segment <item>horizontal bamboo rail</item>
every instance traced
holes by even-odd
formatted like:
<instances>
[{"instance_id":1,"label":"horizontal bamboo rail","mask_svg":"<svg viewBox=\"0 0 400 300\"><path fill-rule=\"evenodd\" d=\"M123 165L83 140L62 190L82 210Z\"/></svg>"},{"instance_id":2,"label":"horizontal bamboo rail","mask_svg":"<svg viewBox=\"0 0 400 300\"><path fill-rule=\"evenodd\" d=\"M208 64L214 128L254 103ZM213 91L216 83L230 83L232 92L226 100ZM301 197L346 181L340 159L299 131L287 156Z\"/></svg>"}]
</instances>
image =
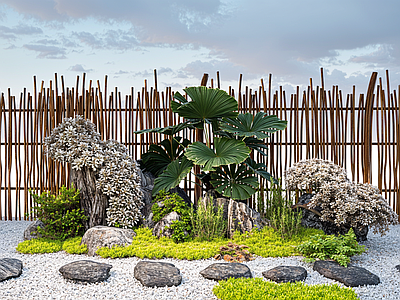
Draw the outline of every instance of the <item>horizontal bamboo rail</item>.
<instances>
[{"instance_id":1,"label":"horizontal bamboo rail","mask_svg":"<svg viewBox=\"0 0 400 300\"><path fill-rule=\"evenodd\" d=\"M385 82L374 72L366 89L366 94L356 92L355 85L351 93L344 95L338 86L325 87L322 68L320 86L315 86L311 78L308 87L302 91L297 87L295 93L289 95L280 87L275 92L272 88L272 74L266 84L262 78L258 88L243 87L242 74L239 78L238 91L231 86L226 91L238 100L240 112L254 112L263 111L288 121L287 129L274 134L267 140L268 158L255 153L256 160L266 163L271 174L277 178L282 177L285 170L299 160L316 157L331 160L345 168L353 181L372 183L380 188L384 197L395 211L400 215L400 144L400 125L398 95L400 87L391 91L388 70L385 75ZM65 87L63 75L59 78L57 73L47 88L43 80L40 84L34 76L33 93L24 89L18 97L11 95L10 89L0 96L0 217L7 220L33 218L29 213L34 201L27 190L39 193L48 190L56 193L62 185L69 186L69 167L63 163L54 162L44 153L43 140L65 118L79 114L93 121L104 140L114 139L127 146L134 159L139 159L151 143L160 142L165 136L156 133L137 135L132 131L178 124L184 120L171 111L170 102L174 93L169 86L162 91L158 89L156 69L154 75L154 87L150 87L145 79L143 88L135 91L133 87L128 95L122 95L118 88L109 89L106 75L103 85L98 81L86 80L86 75L78 76L74 87ZM218 71L215 79L211 78L208 85L208 75L202 78L202 85L219 88L221 83ZM189 175L183 186L187 191L194 192L193 176ZM192 140L201 139L201 133L185 131L181 135ZM195 190L194 199L201 195L201 190ZM254 199L249 199L249 205L254 206Z\"/></svg>"}]
</instances>

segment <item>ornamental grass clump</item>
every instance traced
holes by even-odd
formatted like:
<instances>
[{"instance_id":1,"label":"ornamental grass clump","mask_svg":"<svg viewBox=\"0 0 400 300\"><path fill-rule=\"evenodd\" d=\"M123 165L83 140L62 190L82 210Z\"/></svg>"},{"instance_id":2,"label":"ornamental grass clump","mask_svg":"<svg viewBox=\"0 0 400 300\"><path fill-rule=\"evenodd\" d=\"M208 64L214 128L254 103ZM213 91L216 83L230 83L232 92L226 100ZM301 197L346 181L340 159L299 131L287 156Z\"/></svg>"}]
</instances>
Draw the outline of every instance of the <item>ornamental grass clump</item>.
<instances>
[{"instance_id":1,"label":"ornamental grass clump","mask_svg":"<svg viewBox=\"0 0 400 300\"><path fill-rule=\"evenodd\" d=\"M142 206L142 196L139 169L136 163L129 154L128 150L125 146L114 140L102 141L99 133L96 132L95 125L91 122L78 115L74 118L67 118L54 129L49 137L45 139L46 150L50 157L57 161L70 163L73 170L80 170L86 166L96 173L96 189L100 190L102 194L107 195L109 199L109 206L106 213L108 225L126 228L132 227L138 222L141 215L140 210Z\"/></svg>"},{"instance_id":2,"label":"ornamental grass clump","mask_svg":"<svg viewBox=\"0 0 400 300\"><path fill-rule=\"evenodd\" d=\"M366 183L356 183L349 180L344 169L330 161L318 159L302 160L296 163L285 172L286 189L290 190L311 191L314 195L308 205L309 209L318 206L322 209L320 217L322 221L333 221L337 226L346 225L361 228L368 226L372 227L375 233L385 234L391 224L398 224L398 216L391 208L383 198L378 188Z\"/></svg>"}]
</instances>

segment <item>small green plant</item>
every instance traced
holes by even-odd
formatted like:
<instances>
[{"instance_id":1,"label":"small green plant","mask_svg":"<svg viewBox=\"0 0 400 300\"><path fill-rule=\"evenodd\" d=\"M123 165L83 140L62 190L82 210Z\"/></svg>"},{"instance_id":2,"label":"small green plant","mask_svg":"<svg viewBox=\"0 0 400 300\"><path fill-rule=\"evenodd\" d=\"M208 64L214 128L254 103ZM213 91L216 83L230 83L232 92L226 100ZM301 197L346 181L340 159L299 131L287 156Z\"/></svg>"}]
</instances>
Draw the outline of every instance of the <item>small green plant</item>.
<instances>
[{"instance_id":1,"label":"small green plant","mask_svg":"<svg viewBox=\"0 0 400 300\"><path fill-rule=\"evenodd\" d=\"M311 237L309 241L303 243L296 248L301 253L306 257L305 261L310 262L315 261L315 259L325 260L330 259L337 261L341 265L347 267L347 265L350 261L350 256L362 254L365 250L365 245L359 245L356 240L356 237L352 228L351 228L347 234L338 236L332 235L316 235Z\"/></svg>"},{"instance_id":2,"label":"small green plant","mask_svg":"<svg viewBox=\"0 0 400 300\"><path fill-rule=\"evenodd\" d=\"M180 221L175 221L168 227L165 229L172 229L173 231L172 238L176 243L183 242L188 240L190 236L189 235L192 229L191 227L190 214L190 209L181 197L176 193L171 194L161 190L153 202L157 202L152 205L153 221L156 223L160 221L163 217L174 211L180 215ZM161 206L157 205L160 201Z\"/></svg>"},{"instance_id":3,"label":"small green plant","mask_svg":"<svg viewBox=\"0 0 400 300\"><path fill-rule=\"evenodd\" d=\"M270 300L274 299L287 300L293 300L297 299L308 300L320 299L325 300L335 300L339 299L348 300L358 300L356 292L351 288L341 287L336 284L328 285L323 284L315 285L307 285L302 282L290 283L282 283L278 284L269 281L265 281L261 278L231 278L225 281L219 281L219 284L214 286L213 292L220 300Z\"/></svg>"},{"instance_id":4,"label":"small green plant","mask_svg":"<svg viewBox=\"0 0 400 300\"><path fill-rule=\"evenodd\" d=\"M271 187L268 194L265 205L265 217L269 220L271 224L280 234L282 238L289 238L296 234L299 230L301 226L301 221L302 213L294 211L291 207L293 203L290 194L286 198L286 191L282 187L280 178L276 184L271 177L270 182Z\"/></svg>"},{"instance_id":5,"label":"small green plant","mask_svg":"<svg viewBox=\"0 0 400 300\"><path fill-rule=\"evenodd\" d=\"M211 196L210 201L206 201L205 205L199 204L195 213L192 205L190 212L190 217L192 229L192 233L194 237L200 240L205 240L210 241L216 238L225 237L227 228L227 221L223 217L223 206L218 207L217 213L215 212L213 204L213 200Z\"/></svg>"},{"instance_id":6,"label":"small green plant","mask_svg":"<svg viewBox=\"0 0 400 300\"><path fill-rule=\"evenodd\" d=\"M82 237L78 236L73 238L70 238L64 241L60 239L42 238L35 239L29 240L24 241L18 244L16 248L20 253L29 254L52 253L57 252L63 250L70 254L82 254L87 253L87 245L80 245Z\"/></svg>"},{"instance_id":7,"label":"small green plant","mask_svg":"<svg viewBox=\"0 0 400 300\"><path fill-rule=\"evenodd\" d=\"M45 225L44 229L39 227L38 232L44 237L63 240L83 234L84 228L83 223L87 218L79 206L79 190L75 190L73 186L69 189L63 186L62 186L57 197L49 192L44 192L39 196L29 191L33 198L37 206L32 207L32 213L37 215L38 219L42 221Z\"/></svg>"}]
</instances>

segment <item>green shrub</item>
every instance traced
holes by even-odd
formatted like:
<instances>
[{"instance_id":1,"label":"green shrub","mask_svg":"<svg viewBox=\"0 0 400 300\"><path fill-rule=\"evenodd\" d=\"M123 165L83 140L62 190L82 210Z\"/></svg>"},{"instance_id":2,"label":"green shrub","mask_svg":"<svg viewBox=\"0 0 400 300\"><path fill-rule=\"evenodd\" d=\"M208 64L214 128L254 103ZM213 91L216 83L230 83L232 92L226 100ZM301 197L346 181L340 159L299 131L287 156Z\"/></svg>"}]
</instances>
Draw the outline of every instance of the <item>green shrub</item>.
<instances>
[{"instance_id":1,"label":"green shrub","mask_svg":"<svg viewBox=\"0 0 400 300\"><path fill-rule=\"evenodd\" d=\"M356 237L352 228L351 228L347 234L338 236L332 235L317 235L313 236L307 241L297 247L298 251L303 254L308 262L315 261L317 258L321 260L332 259L338 262L339 264L347 267L347 265L350 261L351 256L360 254L365 251L365 245L359 245L356 240Z\"/></svg>"},{"instance_id":2,"label":"green shrub","mask_svg":"<svg viewBox=\"0 0 400 300\"><path fill-rule=\"evenodd\" d=\"M165 229L173 229L172 240L177 243L186 241L189 239L189 235L192 229L191 227L190 214L190 209L181 197L176 193L171 194L164 191L160 191L154 201L155 202L152 207L153 217L153 221L156 223L160 221L163 217L174 211L180 215L180 221L174 221L172 225ZM156 203L160 202L164 205L161 207Z\"/></svg>"},{"instance_id":3,"label":"green shrub","mask_svg":"<svg viewBox=\"0 0 400 300\"><path fill-rule=\"evenodd\" d=\"M20 243L17 245L16 250L22 253L27 254L49 253L51 253L61 251L63 243L62 241L57 239L43 238L39 238L37 239L27 240Z\"/></svg>"},{"instance_id":4,"label":"green shrub","mask_svg":"<svg viewBox=\"0 0 400 300\"><path fill-rule=\"evenodd\" d=\"M85 254L88 252L87 245L83 244L82 246L81 243L82 237L78 236L78 237L71 238L66 240L63 244L62 249L63 250L70 254Z\"/></svg>"},{"instance_id":5,"label":"green shrub","mask_svg":"<svg viewBox=\"0 0 400 300\"><path fill-rule=\"evenodd\" d=\"M195 213L192 205L190 212L190 217L192 229L192 236L201 240L205 240L210 241L218 237L225 237L227 228L227 221L223 219L223 207L219 207L215 214L212 198L210 198L210 201L206 201L205 205L198 205L196 213Z\"/></svg>"},{"instance_id":6,"label":"green shrub","mask_svg":"<svg viewBox=\"0 0 400 300\"><path fill-rule=\"evenodd\" d=\"M37 215L38 219L42 221L45 225L44 229L39 227L38 231L43 237L47 237L55 239L60 239L64 240L67 238L78 236L83 234L84 230L83 222L87 218L84 214L79 205L79 190L75 190L73 186L69 189L63 186L62 186L57 196L53 195L48 192L43 192L40 196L35 194L30 190L30 192L37 206L32 207L32 213Z\"/></svg>"},{"instance_id":7,"label":"green shrub","mask_svg":"<svg viewBox=\"0 0 400 300\"><path fill-rule=\"evenodd\" d=\"M258 278L253 278L249 279L245 278L239 278L237 279L231 278L225 281L220 281L218 285L214 286L213 292L219 299L226 300L267 300L271 299L290 300L296 299L309 300L319 299L328 300L354 300L358 299L356 294L352 288L341 287L336 284L328 285L307 285L302 282L290 283L284 283L278 284Z\"/></svg>"},{"instance_id":8,"label":"green shrub","mask_svg":"<svg viewBox=\"0 0 400 300\"><path fill-rule=\"evenodd\" d=\"M276 183L275 184L271 177L270 183L271 187L267 196L265 206L265 217L270 221L272 226L278 231L282 238L289 238L298 233L301 227L300 223L301 223L302 212L296 212L291 209L293 202L290 196L286 197L286 191L282 189L281 180Z\"/></svg>"}]
</instances>

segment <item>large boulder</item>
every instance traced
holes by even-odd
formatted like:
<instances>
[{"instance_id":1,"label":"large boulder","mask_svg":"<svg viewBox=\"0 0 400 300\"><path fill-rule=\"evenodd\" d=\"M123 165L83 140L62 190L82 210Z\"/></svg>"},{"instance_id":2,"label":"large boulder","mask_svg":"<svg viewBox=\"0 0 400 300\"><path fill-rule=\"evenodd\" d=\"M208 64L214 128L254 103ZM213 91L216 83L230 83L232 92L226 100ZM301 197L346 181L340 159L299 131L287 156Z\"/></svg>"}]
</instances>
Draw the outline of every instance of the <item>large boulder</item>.
<instances>
[{"instance_id":1,"label":"large boulder","mask_svg":"<svg viewBox=\"0 0 400 300\"><path fill-rule=\"evenodd\" d=\"M63 266L59 270L59 271L65 279L71 280L84 283L94 283L104 281L108 279L110 275L110 270L112 267L111 265L87 260L80 261L76 261Z\"/></svg>"},{"instance_id":2,"label":"large boulder","mask_svg":"<svg viewBox=\"0 0 400 300\"><path fill-rule=\"evenodd\" d=\"M160 262L144 261L140 261L134 268L134 277L141 282L141 284L147 287L163 287L167 286L169 287L173 286L177 286L182 282L182 277L179 270L174 265L170 263Z\"/></svg>"},{"instance_id":3,"label":"large boulder","mask_svg":"<svg viewBox=\"0 0 400 300\"><path fill-rule=\"evenodd\" d=\"M247 265L239 263L216 263L209 266L205 269L200 272L200 273L204 278L217 281L224 280L231 278L252 278L252 274L251 271Z\"/></svg>"},{"instance_id":4,"label":"large boulder","mask_svg":"<svg viewBox=\"0 0 400 300\"><path fill-rule=\"evenodd\" d=\"M348 225L344 224L342 226L338 226L330 221L322 221L318 215L311 211L306 209L301 209L303 210L301 224L302 226L307 227L319 229L323 230L325 234L332 235L344 235L352 228ZM353 228L357 241L360 242L367 240L368 230L368 226ZM306 193L299 197L298 203L295 205L307 205L312 199L313 195ZM322 207L317 206L312 209L320 213L322 212Z\"/></svg>"},{"instance_id":5,"label":"large boulder","mask_svg":"<svg viewBox=\"0 0 400 300\"><path fill-rule=\"evenodd\" d=\"M154 226L153 231L153 235L157 236L158 238L162 237L166 237L171 238L174 232L174 230L166 227L171 226L174 221L178 221L180 220L180 216L177 212L173 211L165 216ZM185 232L185 236L189 233Z\"/></svg>"},{"instance_id":6,"label":"large boulder","mask_svg":"<svg viewBox=\"0 0 400 300\"><path fill-rule=\"evenodd\" d=\"M41 235L38 231L38 228L42 228L43 229L45 228L45 224L40 220L36 220L36 221L32 223L25 229L24 234L23 236L24 240L30 240L36 238L41 237Z\"/></svg>"},{"instance_id":7,"label":"large boulder","mask_svg":"<svg viewBox=\"0 0 400 300\"><path fill-rule=\"evenodd\" d=\"M19 277L22 273L23 266L22 261L18 260L19 259L7 258L4 258L0 259L0 282L7 280L11 278Z\"/></svg>"},{"instance_id":8,"label":"large boulder","mask_svg":"<svg viewBox=\"0 0 400 300\"><path fill-rule=\"evenodd\" d=\"M361 267L354 266L350 264L346 267L340 265L334 261L316 261L314 264L313 269L322 275L326 277L340 282L347 286L351 287L355 287L367 285L379 285L380 281L379 277L366 269Z\"/></svg>"},{"instance_id":9,"label":"large boulder","mask_svg":"<svg viewBox=\"0 0 400 300\"><path fill-rule=\"evenodd\" d=\"M96 251L100 248L105 247L111 248L114 246L124 246L132 244L133 238L137 234L131 229L125 229L112 227L102 226L95 226L86 231L82 239L81 244L86 244L88 249L88 256L94 256Z\"/></svg>"}]
</instances>

